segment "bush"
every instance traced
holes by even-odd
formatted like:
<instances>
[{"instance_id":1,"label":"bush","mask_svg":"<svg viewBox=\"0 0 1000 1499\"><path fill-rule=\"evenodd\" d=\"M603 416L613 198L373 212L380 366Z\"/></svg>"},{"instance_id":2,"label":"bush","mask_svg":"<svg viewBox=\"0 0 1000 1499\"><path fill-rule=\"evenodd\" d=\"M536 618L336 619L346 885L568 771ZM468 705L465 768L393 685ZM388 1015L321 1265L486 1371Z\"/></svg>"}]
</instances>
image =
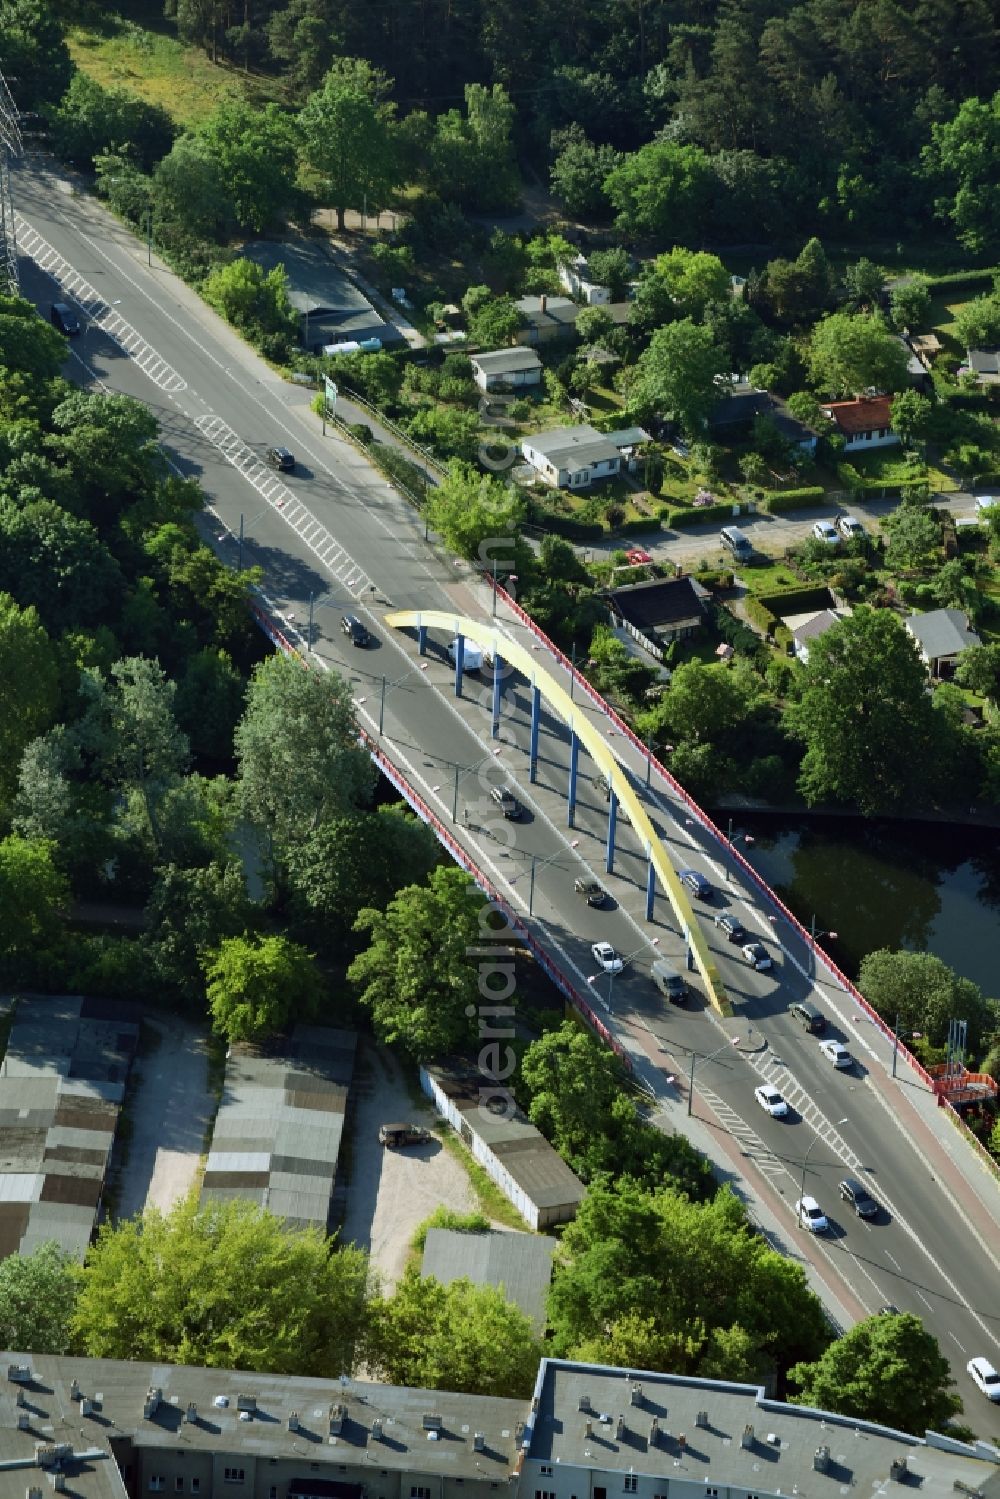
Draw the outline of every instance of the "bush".
<instances>
[{"instance_id":1,"label":"bush","mask_svg":"<svg viewBox=\"0 0 1000 1499\"><path fill-rule=\"evenodd\" d=\"M675 528L718 521L723 523L732 519L734 507L731 503L702 507L686 507L682 509L674 508L668 510L666 520L667 527Z\"/></svg>"},{"instance_id":2,"label":"bush","mask_svg":"<svg viewBox=\"0 0 1000 1499\"><path fill-rule=\"evenodd\" d=\"M367 424L359 423L355 423L347 425L347 430L354 440L363 446L369 446L373 440L373 434L371 429Z\"/></svg>"},{"instance_id":3,"label":"bush","mask_svg":"<svg viewBox=\"0 0 1000 1499\"><path fill-rule=\"evenodd\" d=\"M600 523L580 521L570 517L563 516L547 509L534 500L529 500L528 518L529 522L551 533L573 541L594 541L602 539L604 535L604 528Z\"/></svg>"},{"instance_id":4,"label":"bush","mask_svg":"<svg viewBox=\"0 0 1000 1499\"><path fill-rule=\"evenodd\" d=\"M810 486L801 488L781 491L767 491L764 496L763 505L767 513L775 514L823 503L824 491L821 486Z\"/></svg>"},{"instance_id":5,"label":"bush","mask_svg":"<svg viewBox=\"0 0 1000 1499\"><path fill-rule=\"evenodd\" d=\"M734 575L731 570L719 569L703 569L699 567L695 575L696 581L702 586L711 591L725 591L731 589L734 584Z\"/></svg>"}]
</instances>

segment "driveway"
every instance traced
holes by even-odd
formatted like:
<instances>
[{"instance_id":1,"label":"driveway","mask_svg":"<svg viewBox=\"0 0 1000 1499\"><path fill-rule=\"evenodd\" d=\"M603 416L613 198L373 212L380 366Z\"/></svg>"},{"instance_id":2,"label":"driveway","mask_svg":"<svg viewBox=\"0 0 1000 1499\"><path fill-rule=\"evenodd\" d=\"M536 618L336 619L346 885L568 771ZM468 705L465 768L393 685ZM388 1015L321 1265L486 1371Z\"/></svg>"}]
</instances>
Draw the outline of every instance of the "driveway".
<instances>
[{"instance_id":1,"label":"driveway","mask_svg":"<svg viewBox=\"0 0 1000 1499\"><path fill-rule=\"evenodd\" d=\"M395 1057L366 1039L360 1048L352 1087L354 1100L349 1159L346 1172L346 1208L340 1240L370 1251L372 1265L389 1289L403 1274L413 1236L419 1224L441 1204L460 1213L475 1210L477 1203L462 1164L436 1140L428 1145L397 1150L385 1149L377 1142L380 1125L406 1121L434 1127L437 1114L427 1100L413 1102L418 1085L416 1068L406 1075Z\"/></svg>"},{"instance_id":2,"label":"driveway","mask_svg":"<svg viewBox=\"0 0 1000 1499\"><path fill-rule=\"evenodd\" d=\"M195 1183L210 1124L216 1109L216 1100L209 1090L207 1036L203 1030L180 1018L156 1016L144 1019L143 1048L133 1067L134 1088L128 1108L131 1131L125 1163L117 1178L117 1219L133 1217L150 1206L167 1212Z\"/></svg>"}]
</instances>

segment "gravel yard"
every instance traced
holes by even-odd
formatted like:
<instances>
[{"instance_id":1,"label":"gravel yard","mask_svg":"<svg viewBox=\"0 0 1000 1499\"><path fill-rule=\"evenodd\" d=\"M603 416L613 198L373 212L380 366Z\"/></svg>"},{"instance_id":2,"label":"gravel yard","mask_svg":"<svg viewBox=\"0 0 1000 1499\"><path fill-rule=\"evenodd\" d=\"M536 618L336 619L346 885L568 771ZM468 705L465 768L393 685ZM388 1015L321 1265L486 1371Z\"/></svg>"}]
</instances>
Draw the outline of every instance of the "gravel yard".
<instances>
[{"instance_id":1,"label":"gravel yard","mask_svg":"<svg viewBox=\"0 0 1000 1499\"><path fill-rule=\"evenodd\" d=\"M436 1141L427 1145L396 1150L382 1148L377 1139L380 1125L405 1121L432 1127L437 1116L427 1100L415 1104L398 1060L366 1039L359 1048L353 1086L354 1104L349 1173L346 1185L346 1210L341 1235L342 1242L353 1243L371 1252L372 1265L390 1288L403 1274L410 1243L417 1227L440 1204L460 1212L473 1211L478 1204L461 1164Z\"/></svg>"}]
</instances>

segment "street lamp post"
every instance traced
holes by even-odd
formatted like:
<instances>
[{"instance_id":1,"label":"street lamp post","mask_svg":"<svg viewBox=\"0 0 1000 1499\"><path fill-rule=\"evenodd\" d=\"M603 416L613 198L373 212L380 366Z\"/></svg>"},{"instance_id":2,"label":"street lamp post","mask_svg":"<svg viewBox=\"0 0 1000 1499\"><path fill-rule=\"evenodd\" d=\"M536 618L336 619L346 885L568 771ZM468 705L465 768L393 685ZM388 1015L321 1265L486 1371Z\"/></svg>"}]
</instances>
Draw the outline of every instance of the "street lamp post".
<instances>
[{"instance_id":1,"label":"street lamp post","mask_svg":"<svg viewBox=\"0 0 1000 1499\"><path fill-rule=\"evenodd\" d=\"M810 1156L814 1148L820 1141L822 1137L817 1134L807 1150L803 1162L800 1185L799 1204L805 1195L805 1185L807 1165ZM838 1120L835 1127L839 1127L850 1121L845 1117ZM801 1206L798 1213L801 1214ZM801 1216L799 1220L801 1226Z\"/></svg>"},{"instance_id":2,"label":"street lamp post","mask_svg":"<svg viewBox=\"0 0 1000 1499\"><path fill-rule=\"evenodd\" d=\"M553 854L540 861L537 856L531 855L531 861L529 879L529 888L528 911L529 916L533 914L533 901L535 886L536 872L561 857L563 850L559 849ZM573 850L579 846L580 839L570 840L569 847ZM509 883L513 885L520 876L518 876Z\"/></svg>"},{"instance_id":3,"label":"street lamp post","mask_svg":"<svg viewBox=\"0 0 1000 1499\"><path fill-rule=\"evenodd\" d=\"M705 1057L693 1051L689 1073L689 1081L687 1111L688 1116L692 1116L694 1087L695 1064L698 1059L708 1061L724 1052L730 1045L735 1044L735 1037Z\"/></svg>"},{"instance_id":4,"label":"street lamp post","mask_svg":"<svg viewBox=\"0 0 1000 1499\"><path fill-rule=\"evenodd\" d=\"M621 968L618 972L623 972L627 965L648 946L654 948L659 945L660 937L655 937L649 942L643 944L621 960ZM613 1014L613 985L616 974L609 971L608 976L609 981L607 1003L607 1009L609 1016ZM597 982L602 975L589 975L586 982L596 989Z\"/></svg>"},{"instance_id":5,"label":"street lamp post","mask_svg":"<svg viewBox=\"0 0 1000 1499\"><path fill-rule=\"evenodd\" d=\"M500 747L483 757L473 765L464 767L455 764L455 772L452 811L452 823L457 822L457 816L458 794L460 781L466 775L477 771L484 763L500 754Z\"/></svg>"},{"instance_id":6,"label":"street lamp post","mask_svg":"<svg viewBox=\"0 0 1000 1499\"><path fill-rule=\"evenodd\" d=\"M728 818L727 841L732 847L741 842L748 848L755 842L753 835L745 832L733 835L733 817ZM726 878L728 884L732 881L732 869L727 865L726 870Z\"/></svg>"},{"instance_id":7,"label":"street lamp post","mask_svg":"<svg viewBox=\"0 0 1000 1499\"><path fill-rule=\"evenodd\" d=\"M381 685L379 719L378 732L380 739L383 733L386 693L393 690L407 680L409 673L391 683L387 683L387 678L383 675L381 679Z\"/></svg>"}]
</instances>

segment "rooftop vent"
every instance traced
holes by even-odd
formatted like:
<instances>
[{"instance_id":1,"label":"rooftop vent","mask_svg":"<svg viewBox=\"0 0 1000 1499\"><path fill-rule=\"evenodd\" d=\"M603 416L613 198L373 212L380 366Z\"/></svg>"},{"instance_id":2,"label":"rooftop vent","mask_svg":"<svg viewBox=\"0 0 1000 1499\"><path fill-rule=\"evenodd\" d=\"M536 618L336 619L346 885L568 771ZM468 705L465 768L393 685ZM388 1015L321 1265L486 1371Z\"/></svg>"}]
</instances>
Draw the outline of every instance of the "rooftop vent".
<instances>
[{"instance_id":1,"label":"rooftop vent","mask_svg":"<svg viewBox=\"0 0 1000 1499\"><path fill-rule=\"evenodd\" d=\"M525 1423L522 1421L518 1421L515 1426L514 1436L516 1445L521 1445L524 1437L525 1429Z\"/></svg>"},{"instance_id":2,"label":"rooftop vent","mask_svg":"<svg viewBox=\"0 0 1000 1499\"><path fill-rule=\"evenodd\" d=\"M620 1441L624 1438L626 1431L624 1416L619 1413L616 1424L616 1439Z\"/></svg>"},{"instance_id":3,"label":"rooftop vent","mask_svg":"<svg viewBox=\"0 0 1000 1499\"><path fill-rule=\"evenodd\" d=\"M151 1419L157 1411L162 1400L162 1388L150 1386L147 1390L144 1402L143 1415L145 1419Z\"/></svg>"},{"instance_id":4,"label":"rooftop vent","mask_svg":"<svg viewBox=\"0 0 1000 1499\"><path fill-rule=\"evenodd\" d=\"M338 1402L329 1407L329 1434L335 1435L341 1432L348 1413L346 1403Z\"/></svg>"},{"instance_id":5,"label":"rooftop vent","mask_svg":"<svg viewBox=\"0 0 1000 1499\"><path fill-rule=\"evenodd\" d=\"M12 1363L8 1365L7 1375L10 1382L21 1384L30 1384L32 1381L32 1373L29 1365Z\"/></svg>"},{"instance_id":6,"label":"rooftop vent","mask_svg":"<svg viewBox=\"0 0 1000 1499\"><path fill-rule=\"evenodd\" d=\"M247 1394L238 1394L236 1402L238 1411L256 1412L257 1404L255 1396Z\"/></svg>"},{"instance_id":7,"label":"rooftop vent","mask_svg":"<svg viewBox=\"0 0 1000 1499\"><path fill-rule=\"evenodd\" d=\"M299 1430L299 1419L298 1412L293 1410L289 1414L287 1422L287 1427L289 1431L296 1432Z\"/></svg>"},{"instance_id":8,"label":"rooftop vent","mask_svg":"<svg viewBox=\"0 0 1000 1499\"><path fill-rule=\"evenodd\" d=\"M43 1490L38 1487L30 1486L26 1488L25 1495L25 1499L43 1499Z\"/></svg>"},{"instance_id":9,"label":"rooftop vent","mask_svg":"<svg viewBox=\"0 0 1000 1499\"><path fill-rule=\"evenodd\" d=\"M589 1419L585 1423L585 1436L588 1438L592 1437L593 1431L593 1422Z\"/></svg>"},{"instance_id":10,"label":"rooftop vent","mask_svg":"<svg viewBox=\"0 0 1000 1499\"><path fill-rule=\"evenodd\" d=\"M19 1388L16 1392L15 1401L15 1406L20 1408L24 1406L26 1402L23 1389Z\"/></svg>"},{"instance_id":11,"label":"rooftop vent","mask_svg":"<svg viewBox=\"0 0 1000 1499\"><path fill-rule=\"evenodd\" d=\"M901 1455L891 1460L890 1469L890 1478L895 1481L902 1482L906 1481L908 1474L908 1465L906 1455Z\"/></svg>"},{"instance_id":12,"label":"rooftop vent","mask_svg":"<svg viewBox=\"0 0 1000 1499\"><path fill-rule=\"evenodd\" d=\"M588 1394L584 1393L579 1397L579 1410L582 1412L590 1412L592 1408L590 1398Z\"/></svg>"},{"instance_id":13,"label":"rooftop vent","mask_svg":"<svg viewBox=\"0 0 1000 1499\"><path fill-rule=\"evenodd\" d=\"M79 1400L80 1396L80 1388L78 1380L74 1377L71 1382L70 1387L70 1398L73 1402Z\"/></svg>"},{"instance_id":14,"label":"rooftop vent","mask_svg":"<svg viewBox=\"0 0 1000 1499\"><path fill-rule=\"evenodd\" d=\"M485 1436L483 1432L474 1432L474 1450L480 1452L485 1451Z\"/></svg>"},{"instance_id":15,"label":"rooftop vent","mask_svg":"<svg viewBox=\"0 0 1000 1499\"><path fill-rule=\"evenodd\" d=\"M704 1410L700 1410L696 1412L695 1423L698 1428L707 1428L709 1424L708 1412Z\"/></svg>"},{"instance_id":16,"label":"rooftop vent","mask_svg":"<svg viewBox=\"0 0 1000 1499\"><path fill-rule=\"evenodd\" d=\"M682 1455L686 1451L687 1439L685 1433L680 1433L677 1440L678 1444L678 1448Z\"/></svg>"},{"instance_id":17,"label":"rooftop vent","mask_svg":"<svg viewBox=\"0 0 1000 1499\"><path fill-rule=\"evenodd\" d=\"M186 1407L184 1421L188 1424L195 1424L197 1421L197 1405L193 1402L189 1402Z\"/></svg>"},{"instance_id":18,"label":"rooftop vent","mask_svg":"<svg viewBox=\"0 0 1000 1499\"><path fill-rule=\"evenodd\" d=\"M766 1442L771 1446L780 1447L780 1438L778 1434L774 1432L767 1432Z\"/></svg>"},{"instance_id":19,"label":"rooftop vent","mask_svg":"<svg viewBox=\"0 0 1000 1499\"><path fill-rule=\"evenodd\" d=\"M62 1471L57 1469L52 1471L49 1476L51 1485L54 1491L61 1492L65 1491L66 1485L66 1476Z\"/></svg>"},{"instance_id":20,"label":"rooftop vent","mask_svg":"<svg viewBox=\"0 0 1000 1499\"><path fill-rule=\"evenodd\" d=\"M747 1423L744 1428L741 1438L741 1445L742 1449L753 1450L755 1438L754 1435L754 1428L752 1424Z\"/></svg>"},{"instance_id":21,"label":"rooftop vent","mask_svg":"<svg viewBox=\"0 0 1000 1499\"><path fill-rule=\"evenodd\" d=\"M79 1398L79 1412L82 1418L92 1415L94 1410L94 1406L92 1400L87 1397L81 1395Z\"/></svg>"},{"instance_id":22,"label":"rooftop vent","mask_svg":"<svg viewBox=\"0 0 1000 1499\"><path fill-rule=\"evenodd\" d=\"M372 1422L371 1435L372 1439L377 1440L381 1440L383 1436L383 1422L381 1418L374 1418Z\"/></svg>"},{"instance_id":23,"label":"rooftop vent","mask_svg":"<svg viewBox=\"0 0 1000 1499\"><path fill-rule=\"evenodd\" d=\"M71 1456L72 1452L72 1445L67 1443L37 1442L35 1446L35 1462L38 1467L48 1470L57 1468L63 1460Z\"/></svg>"},{"instance_id":24,"label":"rooftop vent","mask_svg":"<svg viewBox=\"0 0 1000 1499\"><path fill-rule=\"evenodd\" d=\"M819 1472L824 1473L828 1471L830 1463L830 1449L828 1445L824 1444L817 1448L814 1455L813 1464L814 1469Z\"/></svg>"},{"instance_id":25,"label":"rooftop vent","mask_svg":"<svg viewBox=\"0 0 1000 1499\"><path fill-rule=\"evenodd\" d=\"M633 1406L641 1406L643 1403L643 1388L641 1383L632 1383L630 1391L630 1401Z\"/></svg>"},{"instance_id":26,"label":"rooftop vent","mask_svg":"<svg viewBox=\"0 0 1000 1499\"><path fill-rule=\"evenodd\" d=\"M650 1446L655 1446L659 1438L659 1433L658 1418L654 1416L651 1422L649 1433L649 1442Z\"/></svg>"},{"instance_id":27,"label":"rooftop vent","mask_svg":"<svg viewBox=\"0 0 1000 1499\"><path fill-rule=\"evenodd\" d=\"M25 1410L19 1410L17 1413L17 1419L16 1424L18 1430L27 1430L30 1425L30 1418L29 1413Z\"/></svg>"},{"instance_id":28,"label":"rooftop vent","mask_svg":"<svg viewBox=\"0 0 1000 1499\"><path fill-rule=\"evenodd\" d=\"M443 1417L439 1414L425 1412L422 1417L422 1426L424 1430L433 1431L439 1431L443 1429Z\"/></svg>"}]
</instances>

